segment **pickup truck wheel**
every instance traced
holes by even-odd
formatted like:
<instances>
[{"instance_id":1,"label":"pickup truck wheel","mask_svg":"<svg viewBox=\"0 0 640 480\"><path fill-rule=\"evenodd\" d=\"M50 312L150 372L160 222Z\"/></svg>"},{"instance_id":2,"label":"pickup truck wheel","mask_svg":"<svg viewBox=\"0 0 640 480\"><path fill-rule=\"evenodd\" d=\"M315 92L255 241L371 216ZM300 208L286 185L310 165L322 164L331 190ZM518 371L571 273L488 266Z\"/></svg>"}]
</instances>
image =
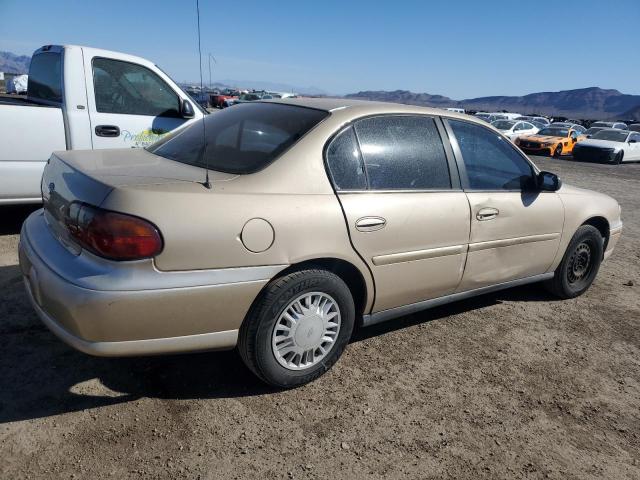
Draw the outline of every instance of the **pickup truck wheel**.
<instances>
[{"instance_id":1,"label":"pickup truck wheel","mask_svg":"<svg viewBox=\"0 0 640 480\"><path fill-rule=\"evenodd\" d=\"M276 279L265 288L250 310L240 330L238 348L243 360L250 370L266 383L281 388L291 388L311 382L329 370L342 354L352 334L355 316L354 302L350 291L344 281L331 272L313 269L297 271Z\"/></svg>"},{"instance_id":2,"label":"pickup truck wheel","mask_svg":"<svg viewBox=\"0 0 640 480\"><path fill-rule=\"evenodd\" d=\"M603 256L604 241L600 233L594 226L584 225L577 230L567 248L561 262L555 271L554 278L544 284L550 292L563 299L574 298L581 295L590 287L598 272Z\"/></svg>"}]
</instances>

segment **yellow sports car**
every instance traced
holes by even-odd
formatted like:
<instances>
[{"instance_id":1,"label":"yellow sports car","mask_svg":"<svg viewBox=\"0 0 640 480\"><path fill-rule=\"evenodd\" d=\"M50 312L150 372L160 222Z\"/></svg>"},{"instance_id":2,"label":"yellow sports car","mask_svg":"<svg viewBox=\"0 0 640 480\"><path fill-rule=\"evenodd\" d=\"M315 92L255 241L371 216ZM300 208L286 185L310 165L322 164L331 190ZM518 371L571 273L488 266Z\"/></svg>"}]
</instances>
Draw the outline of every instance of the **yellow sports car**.
<instances>
[{"instance_id":1,"label":"yellow sports car","mask_svg":"<svg viewBox=\"0 0 640 480\"><path fill-rule=\"evenodd\" d=\"M536 134L518 138L515 142L523 151L536 155L548 154L557 157L571 154L576 143L586 138L579 129L570 126L556 125L553 124L542 129Z\"/></svg>"}]
</instances>

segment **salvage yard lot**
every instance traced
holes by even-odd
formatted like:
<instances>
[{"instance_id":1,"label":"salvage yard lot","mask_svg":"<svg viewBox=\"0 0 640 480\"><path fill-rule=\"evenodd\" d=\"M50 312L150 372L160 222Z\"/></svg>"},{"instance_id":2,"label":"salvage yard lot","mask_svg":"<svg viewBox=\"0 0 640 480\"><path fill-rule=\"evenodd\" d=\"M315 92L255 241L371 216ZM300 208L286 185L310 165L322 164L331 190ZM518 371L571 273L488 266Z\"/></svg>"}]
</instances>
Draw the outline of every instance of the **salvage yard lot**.
<instances>
[{"instance_id":1,"label":"salvage yard lot","mask_svg":"<svg viewBox=\"0 0 640 480\"><path fill-rule=\"evenodd\" d=\"M613 195L622 205L625 230L613 256L604 264L592 288L582 298L558 302L536 285L504 291L413 315L360 331L332 371L310 385L291 391L275 391L259 383L242 364L236 352L127 359L91 358L62 344L38 320L27 302L17 264L18 227L30 208L0 208L0 478L157 478L458 478L640 479L640 168L640 164L598 165L536 157L532 158L543 169L557 173L565 182Z\"/></svg>"}]
</instances>

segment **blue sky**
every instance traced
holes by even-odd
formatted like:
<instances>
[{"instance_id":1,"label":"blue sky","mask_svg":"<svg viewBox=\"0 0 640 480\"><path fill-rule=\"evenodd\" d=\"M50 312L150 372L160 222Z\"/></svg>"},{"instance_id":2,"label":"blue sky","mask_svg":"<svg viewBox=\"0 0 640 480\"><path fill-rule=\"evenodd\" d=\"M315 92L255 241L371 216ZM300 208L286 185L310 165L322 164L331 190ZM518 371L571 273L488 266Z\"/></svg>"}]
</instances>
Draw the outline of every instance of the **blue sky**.
<instances>
[{"instance_id":1,"label":"blue sky","mask_svg":"<svg viewBox=\"0 0 640 480\"><path fill-rule=\"evenodd\" d=\"M444 95L459 99L490 95L519 95L539 91L550 91L595 86L617 89L625 93L640 94L640 0L527 1L478 0L418 1L271 1L216 2L201 0L202 40L206 83L208 76L205 53L212 52L218 61L213 73L213 79L261 80L316 87L335 94L372 89L402 89ZM195 0L172 1L114 0L107 2L68 0L0 0L0 49L27 55L43 44L79 44L131 53L152 59L178 81L198 79L198 69Z\"/></svg>"}]
</instances>

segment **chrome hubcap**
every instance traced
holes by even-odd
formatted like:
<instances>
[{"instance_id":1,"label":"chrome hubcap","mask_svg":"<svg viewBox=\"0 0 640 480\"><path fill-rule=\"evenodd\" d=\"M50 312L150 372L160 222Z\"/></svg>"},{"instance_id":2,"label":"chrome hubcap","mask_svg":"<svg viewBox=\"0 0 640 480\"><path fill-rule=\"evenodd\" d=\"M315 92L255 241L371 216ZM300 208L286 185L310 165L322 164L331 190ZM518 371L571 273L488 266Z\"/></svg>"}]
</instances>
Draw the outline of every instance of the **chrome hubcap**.
<instances>
[{"instance_id":1,"label":"chrome hubcap","mask_svg":"<svg viewBox=\"0 0 640 480\"><path fill-rule=\"evenodd\" d=\"M568 279L571 284L581 280L588 275L591 265L591 248L585 242L578 245L571 258L568 273Z\"/></svg>"},{"instance_id":2,"label":"chrome hubcap","mask_svg":"<svg viewBox=\"0 0 640 480\"><path fill-rule=\"evenodd\" d=\"M339 333L341 322L340 311L336 301L330 296L321 292L309 292L298 297L288 304L278 319L274 328L272 336L272 349L275 357L279 364L288 369L295 370L302 370L311 367L319 362L327 355L334 345Z\"/></svg>"}]
</instances>

